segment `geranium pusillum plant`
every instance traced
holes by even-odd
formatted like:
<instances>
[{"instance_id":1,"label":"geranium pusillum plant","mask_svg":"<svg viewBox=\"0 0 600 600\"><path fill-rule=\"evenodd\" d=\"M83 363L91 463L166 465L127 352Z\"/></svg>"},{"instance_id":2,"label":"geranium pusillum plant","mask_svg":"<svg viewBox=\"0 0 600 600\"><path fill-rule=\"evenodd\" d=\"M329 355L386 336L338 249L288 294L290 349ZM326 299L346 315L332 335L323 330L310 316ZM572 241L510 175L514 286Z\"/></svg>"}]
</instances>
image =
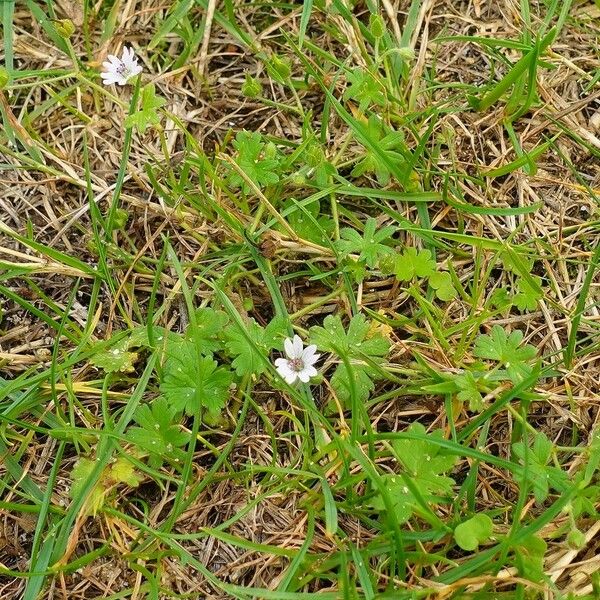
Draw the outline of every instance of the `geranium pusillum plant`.
<instances>
[{"instance_id":1,"label":"geranium pusillum plant","mask_svg":"<svg viewBox=\"0 0 600 600\"><path fill-rule=\"evenodd\" d=\"M138 59L135 55L133 48L124 47L121 59L113 55L108 55L108 60L102 63L105 71L101 72L101 76L104 84L109 85L115 83L122 86L126 85L131 78L142 72L142 66L138 64Z\"/></svg>"},{"instance_id":2,"label":"geranium pusillum plant","mask_svg":"<svg viewBox=\"0 0 600 600\"><path fill-rule=\"evenodd\" d=\"M284 346L286 358L279 358L275 360L276 369L280 376L290 385L294 383L297 379L306 384L311 378L317 374L317 369L313 366L318 360L321 355L316 353L317 348L316 345L310 345L304 348L301 338L296 334L293 339L287 338L284 342Z\"/></svg>"}]
</instances>

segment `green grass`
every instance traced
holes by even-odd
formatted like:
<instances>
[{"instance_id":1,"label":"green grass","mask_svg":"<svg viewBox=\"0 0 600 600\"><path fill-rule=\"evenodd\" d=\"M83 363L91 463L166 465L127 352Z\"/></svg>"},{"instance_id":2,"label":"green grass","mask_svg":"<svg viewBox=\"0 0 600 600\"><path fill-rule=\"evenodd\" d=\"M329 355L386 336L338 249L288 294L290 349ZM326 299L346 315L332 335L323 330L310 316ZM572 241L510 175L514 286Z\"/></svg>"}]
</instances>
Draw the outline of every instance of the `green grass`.
<instances>
[{"instance_id":1,"label":"green grass","mask_svg":"<svg viewBox=\"0 0 600 600\"><path fill-rule=\"evenodd\" d=\"M390 21L389 4L315 1L299 3L188 2L68 6L29 0L17 9L4 2L0 150L0 457L2 532L0 583L7 598L233 598L240 599L599 598L595 540L600 498L599 480L597 274L599 260L596 157L600 148L592 128L598 68L598 25L570 2L520 2L518 13L475 2L467 23L456 3L399 2L398 23ZM293 335L319 348L318 375L307 384L286 384L273 365ZM98 73L107 53L120 54L122 43L133 46L145 70L125 87L103 87Z\"/></svg>"}]
</instances>

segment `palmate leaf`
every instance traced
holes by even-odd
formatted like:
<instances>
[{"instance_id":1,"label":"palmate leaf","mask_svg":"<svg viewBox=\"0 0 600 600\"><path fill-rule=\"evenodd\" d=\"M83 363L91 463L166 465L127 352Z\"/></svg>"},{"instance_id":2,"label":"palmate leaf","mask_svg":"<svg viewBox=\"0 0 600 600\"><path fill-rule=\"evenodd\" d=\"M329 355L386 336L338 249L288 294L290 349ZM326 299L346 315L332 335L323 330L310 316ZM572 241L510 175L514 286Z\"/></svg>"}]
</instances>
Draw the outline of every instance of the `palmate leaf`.
<instances>
[{"instance_id":1,"label":"palmate leaf","mask_svg":"<svg viewBox=\"0 0 600 600\"><path fill-rule=\"evenodd\" d=\"M150 83L142 88L141 93L141 109L127 116L124 123L126 128L135 127L140 133L144 133L147 127L151 125L158 125L160 121L160 112L157 110L166 104L166 100L160 96L156 96L154 84Z\"/></svg>"},{"instance_id":2,"label":"palmate leaf","mask_svg":"<svg viewBox=\"0 0 600 600\"><path fill-rule=\"evenodd\" d=\"M348 406L351 399L351 389L350 378L353 378L354 384L358 399L362 402L366 402L375 388L375 384L371 378L368 367L364 365L352 364L350 373L349 374L344 363L340 363L331 378L330 382L333 388L344 405Z\"/></svg>"},{"instance_id":3,"label":"palmate leaf","mask_svg":"<svg viewBox=\"0 0 600 600\"><path fill-rule=\"evenodd\" d=\"M364 231L362 237L355 229L349 228L343 228L340 233L341 239L336 243L342 253L347 255L352 253L359 254L359 259L365 262L368 267L375 268L382 257L392 255L394 250L384 242L390 242L393 235L396 231L396 227L392 226L387 226L377 230L377 223L375 218L368 218L365 224Z\"/></svg>"},{"instance_id":4,"label":"palmate leaf","mask_svg":"<svg viewBox=\"0 0 600 600\"><path fill-rule=\"evenodd\" d=\"M373 104L382 107L386 105L386 100L385 89L381 83L379 83L372 73L365 69L357 68L347 74L347 77L349 85L342 96L345 101L351 99L359 102L359 109L362 113Z\"/></svg>"},{"instance_id":5,"label":"palmate leaf","mask_svg":"<svg viewBox=\"0 0 600 600\"><path fill-rule=\"evenodd\" d=\"M177 416L178 412L165 398L159 397L150 404L140 405L133 417L139 426L130 428L127 433L128 439L139 447L143 452L148 454L148 463L153 468L160 468L165 458L178 462L184 458L184 453L180 448L189 441L189 435L180 428Z\"/></svg>"},{"instance_id":6,"label":"palmate leaf","mask_svg":"<svg viewBox=\"0 0 600 600\"><path fill-rule=\"evenodd\" d=\"M91 356L90 361L94 366L101 368L107 373L112 373L117 372L128 373L134 371L134 365L139 355L135 352L128 351L130 341L126 338L111 347Z\"/></svg>"},{"instance_id":7,"label":"palmate leaf","mask_svg":"<svg viewBox=\"0 0 600 600\"><path fill-rule=\"evenodd\" d=\"M457 457L446 453L441 447L426 440L414 440L397 440L393 442L393 447L396 457L402 466L402 473L411 480L422 498L431 506L448 500L443 497L449 498L455 484L454 480L446 474L453 468L457 461ZM408 521L415 512L419 513L419 503L400 474L384 476L384 481L393 504L397 519L401 523ZM415 422L408 428L408 432L415 433L432 438L443 438L443 433L440 429L427 435L425 428L422 424ZM373 507L378 510L384 510L385 506L379 494L371 501Z\"/></svg>"},{"instance_id":8,"label":"palmate leaf","mask_svg":"<svg viewBox=\"0 0 600 600\"><path fill-rule=\"evenodd\" d=\"M86 503L86 509L89 514L95 515L105 504L108 493L115 484L125 484L131 487L137 487L142 480L141 476L136 472L133 464L126 456L121 456L113 463L104 469L98 480L89 493ZM96 466L96 461L85 457L80 457L71 472L71 481L70 494L71 498L79 498L85 489L89 478Z\"/></svg>"},{"instance_id":9,"label":"palmate leaf","mask_svg":"<svg viewBox=\"0 0 600 600\"><path fill-rule=\"evenodd\" d=\"M454 380L457 387L460 391L456 394L458 399L464 402L468 402L469 410L477 412L483 410L484 406L483 398L478 386L478 381L470 371L465 371L465 372L456 376Z\"/></svg>"},{"instance_id":10,"label":"palmate leaf","mask_svg":"<svg viewBox=\"0 0 600 600\"><path fill-rule=\"evenodd\" d=\"M541 289L541 278L533 275L532 278L537 285L537 288L530 284L527 280L520 278L517 283L518 293L514 295L513 302L520 312L531 311L536 309L539 301L543 296Z\"/></svg>"},{"instance_id":11,"label":"palmate leaf","mask_svg":"<svg viewBox=\"0 0 600 600\"><path fill-rule=\"evenodd\" d=\"M481 335L477 338L473 352L476 357L497 361L506 367L508 375L514 383L518 383L531 372L531 361L536 355L536 349L532 346L527 344L522 347L523 333L519 330L514 330L509 336L501 326L495 325L489 334Z\"/></svg>"},{"instance_id":12,"label":"palmate leaf","mask_svg":"<svg viewBox=\"0 0 600 600\"><path fill-rule=\"evenodd\" d=\"M365 148L365 154L353 169L351 173L353 177L358 177L368 173L374 173L378 181L381 185L386 185L389 181L391 172L387 162L403 165L405 161L401 152L405 150L404 138L403 133L389 129L376 115L371 115L368 120L365 133L369 138L373 146L377 148L378 152L374 151L369 148ZM388 161L381 160L380 154L384 154Z\"/></svg>"},{"instance_id":13,"label":"palmate leaf","mask_svg":"<svg viewBox=\"0 0 600 600\"><path fill-rule=\"evenodd\" d=\"M314 326L309 330L312 343L316 344L319 349L334 352L339 351L359 359L362 354L374 359L380 358L386 355L389 350L390 342L380 333L371 331L371 323L361 313L352 318L346 331L339 315L330 315L325 318L322 326Z\"/></svg>"},{"instance_id":14,"label":"palmate leaf","mask_svg":"<svg viewBox=\"0 0 600 600\"><path fill-rule=\"evenodd\" d=\"M195 326L190 325L186 331L186 338L193 340L196 345L203 354L207 355L222 349L222 345L221 339L223 331L229 320L228 316L225 312L206 307L195 310Z\"/></svg>"},{"instance_id":15,"label":"palmate leaf","mask_svg":"<svg viewBox=\"0 0 600 600\"><path fill-rule=\"evenodd\" d=\"M206 414L209 420L217 419L229 396L229 387L233 380L233 373L225 367L218 367L217 362L208 356L203 356L196 343L182 338L176 343L170 341L166 350L166 356L160 388L172 408L177 411L184 411L187 415L200 414Z\"/></svg>"},{"instance_id":16,"label":"palmate leaf","mask_svg":"<svg viewBox=\"0 0 600 600\"><path fill-rule=\"evenodd\" d=\"M354 316L349 323L347 332L339 315L330 315L324 319L323 326L313 326L310 330L311 343L316 344L319 349L346 356L351 361L351 372L349 373L344 362L340 362L331 378L331 385L340 399L347 405L351 397L351 390L350 377L354 380L355 388L360 401L366 401L375 387L373 381L381 377L379 370L371 365L368 361L379 362L389 353L390 343L382 334L372 328L372 324L360 313Z\"/></svg>"},{"instance_id":17,"label":"palmate leaf","mask_svg":"<svg viewBox=\"0 0 600 600\"><path fill-rule=\"evenodd\" d=\"M256 132L241 131L237 134L233 145L237 152L236 162L248 177L258 188L277 183L279 179L278 171L279 167L276 147L272 144L266 145L260 133ZM233 187L240 187L245 193L249 193L251 188L240 174L231 169L228 181Z\"/></svg>"},{"instance_id":18,"label":"palmate leaf","mask_svg":"<svg viewBox=\"0 0 600 600\"><path fill-rule=\"evenodd\" d=\"M542 502L548 497L550 487L561 492L565 491L568 483L568 476L563 470L548 464L551 458L554 446L547 436L538 432L535 437L531 448L527 448L523 442L518 442L513 445L513 451L515 455L526 468L517 478L522 484L529 483L532 487L536 502Z\"/></svg>"},{"instance_id":19,"label":"palmate leaf","mask_svg":"<svg viewBox=\"0 0 600 600\"><path fill-rule=\"evenodd\" d=\"M289 225L300 238L322 245L330 245L329 234L333 232L335 225L333 219L325 215L320 215L320 202L312 202L302 208L298 207L291 199L283 204L283 211L293 208L291 212L287 213L286 218Z\"/></svg>"},{"instance_id":20,"label":"palmate leaf","mask_svg":"<svg viewBox=\"0 0 600 600\"><path fill-rule=\"evenodd\" d=\"M227 352L234 357L232 364L239 376L250 375L260 375L266 371L268 363L267 356L272 349L281 349L287 333L287 323L285 319L276 316L264 329L253 318L248 322L245 331L241 331L237 325L233 324L225 330Z\"/></svg>"}]
</instances>

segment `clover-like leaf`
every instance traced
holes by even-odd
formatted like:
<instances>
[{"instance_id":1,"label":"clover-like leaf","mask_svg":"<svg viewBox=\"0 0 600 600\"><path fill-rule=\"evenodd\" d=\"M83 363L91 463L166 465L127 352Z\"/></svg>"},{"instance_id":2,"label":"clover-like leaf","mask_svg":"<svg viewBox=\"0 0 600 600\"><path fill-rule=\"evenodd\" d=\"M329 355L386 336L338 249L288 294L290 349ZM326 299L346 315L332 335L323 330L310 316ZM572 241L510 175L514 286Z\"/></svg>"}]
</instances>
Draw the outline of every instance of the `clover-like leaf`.
<instances>
[{"instance_id":1,"label":"clover-like leaf","mask_svg":"<svg viewBox=\"0 0 600 600\"><path fill-rule=\"evenodd\" d=\"M491 537L493 530L493 523L489 516L483 513L479 513L456 527L454 531L454 537L456 542L463 550L470 551L476 550L480 544Z\"/></svg>"},{"instance_id":2,"label":"clover-like leaf","mask_svg":"<svg viewBox=\"0 0 600 600\"><path fill-rule=\"evenodd\" d=\"M451 276L448 272L442 271L437 271L430 275L429 279L429 283L434 290L438 299L444 301L449 301L456 297L456 290L454 287Z\"/></svg>"},{"instance_id":3,"label":"clover-like leaf","mask_svg":"<svg viewBox=\"0 0 600 600\"><path fill-rule=\"evenodd\" d=\"M401 281L409 281L416 277L429 277L435 273L436 268L436 264L432 257L431 251L427 249L419 251L413 247L409 247L396 257L394 267L394 272L397 278Z\"/></svg>"},{"instance_id":4,"label":"clover-like leaf","mask_svg":"<svg viewBox=\"0 0 600 600\"><path fill-rule=\"evenodd\" d=\"M541 278L533 275L533 279L537 286L532 285L530 282L522 278L520 278L517 282L518 293L514 296L513 301L515 305L521 312L536 310L539 301L543 296L541 289Z\"/></svg>"}]
</instances>

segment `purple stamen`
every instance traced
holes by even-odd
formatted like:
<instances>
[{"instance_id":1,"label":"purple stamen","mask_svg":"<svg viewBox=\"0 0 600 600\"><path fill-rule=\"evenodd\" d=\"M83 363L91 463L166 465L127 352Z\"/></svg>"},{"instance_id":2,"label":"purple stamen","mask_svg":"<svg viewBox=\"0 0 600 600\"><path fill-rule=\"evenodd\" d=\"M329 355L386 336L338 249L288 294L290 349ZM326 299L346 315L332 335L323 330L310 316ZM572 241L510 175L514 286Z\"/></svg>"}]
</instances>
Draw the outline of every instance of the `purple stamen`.
<instances>
[{"instance_id":1,"label":"purple stamen","mask_svg":"<svg viewBox=\"0 0 600 600\"><path fill-rule=\"evenodd\" d=\"M288 361L290 369L295 372L299 372L303 370L305 366L303 361L302 358L293 358Z\"/></svg>"}]
</instances>

